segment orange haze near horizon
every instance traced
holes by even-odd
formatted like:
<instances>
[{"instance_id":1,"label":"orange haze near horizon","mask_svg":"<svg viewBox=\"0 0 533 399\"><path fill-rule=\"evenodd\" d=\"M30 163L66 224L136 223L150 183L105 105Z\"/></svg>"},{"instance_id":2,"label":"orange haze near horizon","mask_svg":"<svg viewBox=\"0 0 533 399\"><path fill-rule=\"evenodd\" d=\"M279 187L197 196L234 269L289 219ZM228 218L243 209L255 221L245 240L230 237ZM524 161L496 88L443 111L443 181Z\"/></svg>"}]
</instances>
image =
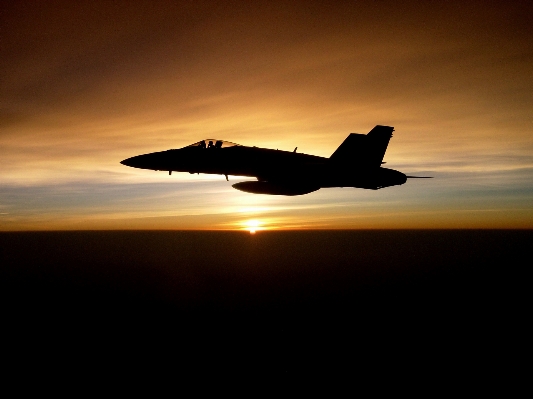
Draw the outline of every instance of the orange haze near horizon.
<instances>
[{"instance_id":1,"label":"orange haze near horizon","mask_svg":"<svg viewBox=\"0 0 533 399\"><path fill-rule=\"evenodd\" d=\"M136 2L64 1L36 2L4 2L0 7L2 38L0 42L0 230L169 229L232 230L255 231L283 229L533 228L533 35L531 2L342 2L298 1L240 2L178 1ZM288 150L329 157L350 132L367 133L376 123L396 127L385 157L386 166L411 175L431 175L434 179L409 180L405 185L374 191L334 188L296 197L277 197L242 193L230 187L239 177L205 176L137 170L118 164L122 159L143 153L179 148L205 138L217 138L245 145Z\"/></svg>"}]
</instances>

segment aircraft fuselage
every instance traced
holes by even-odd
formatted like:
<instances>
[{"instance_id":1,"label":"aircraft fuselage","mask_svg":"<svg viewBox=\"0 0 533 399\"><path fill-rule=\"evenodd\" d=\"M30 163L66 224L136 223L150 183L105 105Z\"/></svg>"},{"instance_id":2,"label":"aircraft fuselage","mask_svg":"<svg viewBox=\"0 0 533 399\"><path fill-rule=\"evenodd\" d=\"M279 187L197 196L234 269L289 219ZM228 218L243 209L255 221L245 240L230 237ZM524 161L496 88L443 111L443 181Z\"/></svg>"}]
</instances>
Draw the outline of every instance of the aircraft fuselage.
<instances>
[{"instance_id":1,"label":"aircraft fuselage","mask_svg":"<svg viewBox=\"0 0 533 399\"><path fill-rule=\"evenodd\" d=\"M367 135L351 134L333 155L329 158L294 152L238 145L217 140L203 140L187 147L135 156L124 160L120 163L132 167L160 171L214 174L250 177L255 177L258 181L247 181L234 184L233 187L242 191L253 193L288 195L302 195L322 188L335 187L353 187L369 189L376 189L405 183L407 178L405 174L395 170L381 167L381 161L392 132L391 127L377 126Z\"/></svg>"}]
</instances>

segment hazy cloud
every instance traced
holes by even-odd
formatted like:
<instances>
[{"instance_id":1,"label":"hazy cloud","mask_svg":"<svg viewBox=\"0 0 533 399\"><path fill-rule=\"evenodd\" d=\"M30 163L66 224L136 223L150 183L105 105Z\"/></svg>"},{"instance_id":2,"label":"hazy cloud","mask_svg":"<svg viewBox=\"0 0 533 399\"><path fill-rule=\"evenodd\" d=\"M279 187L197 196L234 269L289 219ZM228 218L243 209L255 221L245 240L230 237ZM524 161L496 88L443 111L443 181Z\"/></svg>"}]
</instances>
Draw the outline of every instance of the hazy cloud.
<instances>
[{"instance_id":1,"label":"hazy cloud","mask_svg":"<svg viewBox=\"0 0 533 399\"><path fill-rule=\"evenodd\" d=\"M446 211L455 198L461 198L474 209L489 206L477 198L496 199L491 208L503 210L518 197L521 204L531 201L533 52L530 2L496 3L474 2L336 2L334 6L322 1L282 2L198 1L116 2L19 1L2 3L0 11L0 173L1 205L9 208L11 223L3 214L1 229L42 226L116 226L136 215L145 222L128 226L180 226L204 228L232 225L242 218L234 205L249 201L274 210L267 212L279 226L361 227L360 219L386 227L386 219L378 213L391 214L391 226L406 225L416 218L419 227ZM203 138L214 137L245 144L291 150L298 145L299 151L328 157L350 132L365 133L378 123L397 127L386 156L387 166L407 172L446 176L445 181L434 179L432 183L415 181L393 191L411 193L401 201L388 202L387 189L374 196L363 191L323 190L309 196L280 200L246 195L195 176L168 176L125 168L118 161L136 154L181 147ZM515 183L501 192L482 188L473 199L465 192L481 178ZM175 195L175 206L195 213L174 215L175 224L163 220L169 208L165 195ZM406 205L426 190L436 191L450 203L431 196L414 211ZM357 216L359 200L369 195L377 210ZM435 225L471 225L463 214L454 221L436 217ZM225 193L225 213L210 193L210 186ZM140 210L144 195L151 181L154 185L149 209ZM499 225L515 224L519 211L495 219ZM524 225L532 225L531 211L523 214ZM83 184L97 191L83 193ZM77 215L86 219L88 223L76 221Z\"/></svg>"}]
</instances>

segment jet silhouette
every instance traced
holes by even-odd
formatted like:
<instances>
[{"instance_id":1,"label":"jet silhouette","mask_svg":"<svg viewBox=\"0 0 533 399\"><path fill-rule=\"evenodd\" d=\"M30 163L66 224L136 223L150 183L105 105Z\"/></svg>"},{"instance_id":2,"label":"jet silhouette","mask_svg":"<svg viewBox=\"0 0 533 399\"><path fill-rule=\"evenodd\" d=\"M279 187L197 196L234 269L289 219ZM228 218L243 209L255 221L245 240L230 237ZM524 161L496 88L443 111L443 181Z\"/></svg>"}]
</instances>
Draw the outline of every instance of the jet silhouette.
<instances>
[{"instance_id":1,"label":"jet silhouette","mask_svg":"<svg viewBox=\"0 0 533 399\"><path fill-rule=\"evenodd\" d=\"M384 156L394 127L377 125L368 134L351 133L329 158L298 153L296 147L293 152L245 146L220 140L211 139L203 140L180 149L173 149L136 156L123 160L121 164L132 167L159 171L200 173L225 175L227 181L229 175L255 177L258 181L245 181L231 185L236 189L249 193L292 196L307 194L323 188L340 187L350 187L377 190L386 187L404 184L409 177L398 171L382 167Z\"/></svg>"}]
</instances>

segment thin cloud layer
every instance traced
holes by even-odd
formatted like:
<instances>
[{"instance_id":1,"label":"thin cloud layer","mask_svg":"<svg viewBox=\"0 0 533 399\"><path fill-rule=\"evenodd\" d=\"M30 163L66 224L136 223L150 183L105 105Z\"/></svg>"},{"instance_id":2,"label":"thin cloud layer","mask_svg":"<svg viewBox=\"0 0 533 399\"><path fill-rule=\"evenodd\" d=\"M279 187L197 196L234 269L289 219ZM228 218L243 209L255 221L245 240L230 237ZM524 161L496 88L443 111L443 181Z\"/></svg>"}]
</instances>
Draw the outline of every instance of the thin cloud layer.
<instances>
[{"instance_id":1,"label":"thin cloud layer","mask_svg":"<svg viewBox=\"0 0 533 399\"><path fill-rule=\"evenodd\" d=\"M123 167L119 161L132 155L180 147L210 136L244 144L291 150L297 146L301 152L328 157L350 132L365 133L378 123L397 128L386 155L387 166L407 172L450 176L451 181L411 182L394 189L395 195L405 189L407 203L425 190L438 190L441 185L460 196L479 180L498 179L503 170L524 204L531 200L530 186L533 177L532 92L533 49L529 2L500 5L471 2L447 2L443 4L351 2L339 2L334 6L321 2L221 2L56 2L6 2L1 5L0 83L0 210L10 208L0 216L0 229L69 228L71 222L51 224L50 220L92 220L79 226L104 226L100 221L113 214L105 223L106 228L118 228L136 212L136 184L166 186L172 181L173 189L189 198L203 198L209 189L198 176L160 174ZM270 215L279 227L362 227L354 215L366 193L362 189L339 195L339 190L323 190L308 196L282 200L283 205ZM424 217L415 216L398 203L380 204L383 214L404 216L381 218L378 211L366 215L367 226L400 226L427 226L488 226L492 223L505 227L507 218L485 213L487 221L464 222L468 217L447 212L447 204L425 195L425 201L417 204ZM158 228L218 228L238 224L242 215L232 209L247 197L223 185L231 211L224 211L214 202L197 200L195 215L177 215L173 222L162 220L166 204L157 194L146 211L146 222L134 226ZM47 207L47 200L21 201L24 196L41 189L62 199L66 188L80 183L98 187L99 194L55 207L51 219L37 219ZM509 209L505 193L491 206L463 197L475 209ZM133 208L113 202L113 185L124 188L123 199ZM188 200L175 196L176 207L188 209ZM523 212L524 226L532 226L531 212ZM480 190L479 197L494 198L495 192ZM259 204L279 201L250 196ZM390 196L382 189L371 201ZM19 212L18 218L7 221L6 213ZM513 227L518 216L507 219Z\"/></svg>"}]
</instances>

